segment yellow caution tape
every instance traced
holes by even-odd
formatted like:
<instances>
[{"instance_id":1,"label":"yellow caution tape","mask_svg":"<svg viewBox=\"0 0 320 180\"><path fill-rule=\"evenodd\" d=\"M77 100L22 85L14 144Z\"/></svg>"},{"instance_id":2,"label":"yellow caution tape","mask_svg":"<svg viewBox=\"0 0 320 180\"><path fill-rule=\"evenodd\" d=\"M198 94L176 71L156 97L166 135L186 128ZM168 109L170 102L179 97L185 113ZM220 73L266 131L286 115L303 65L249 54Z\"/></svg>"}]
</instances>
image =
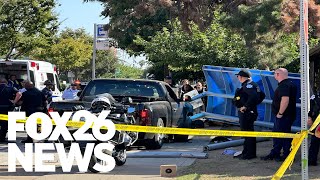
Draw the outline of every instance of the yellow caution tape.
<instances>
[{"instance_id":1,"label":"yellow caution tape","mask_svg":"<svg viewBox=\"0 0 320 180\"><path fill-rule=\"evenodd\" d=\"M290 133L267 132L240 131L222 130L205 130L201 129L201 130L197 129L181 128L160 127L150 126L127 125L120 124L115 124L116 130L123 131L143 132L148 133L171 134L189 135L204 136L222 136L245 137L261 137L284 138L297 138L301 135ZM78 121L68 121L65 126L70 127L79 128L86 122ZM25 123L27 121L25 120L17 120L17 122L21 123ZM38 118L37 124L41 124L41 120L39 119ZM102 127L101 129L106 129L106 127ZM53 125L55 125L54 121L52 121ZM91 126L92 127L93 123Z\"/></svg>"},{"instance_id":2,"label":"yellow caution tape","mask_svg":"<svg viewBox=\"0 0 320 180\"><path fill-rule=\"evenodd\" d=\"M297 152L301 144L304 139L308 134L308 131L303 131L299 138L295 140L295 144L292 150L288 156L278 170L272 178L272 180L279 180L283 175L287 169L292 163Z\"/></svg>"},{"instance_id":3,"label":"yellow caution tape","mask_svg":"<svg viewBox=\"0 0 320 180\"><path fill-rule=\"evenodd\" d=\"M308 133L317 127L320 122L320 114L311 127L308 131L304 131L300 134L285 133L271 132L263 132L241 131L215 130L203 130L183 128L158 127L150 126L125 125L121 124L115 124L117 130L122 131L126 131L143 132L150 133L171 134L192 135L203 136L224 136L257 137L261 137L284 138L293 138L291 150L292 150L281 166L271 179L277 180L281 178L287 169L293 162L296 154L303 140L307 137ZM68 121L66 124L67 127L71 127L80 128L85 122L72 121ZM0 114L0 120L8 120L8 115ZM17 120L17 122L24 123L27 121L25 120ZM37 124L41 124L41 119L37 119ZM54 121L51 122L55 125ZM106 129L104 126L102 129Z\"/></svg>"},{"instance_id":4,"label":"yellow caution tape","mask_svg":"<svg viewBox=\"0 0 320 180\"><path fill-rule=\"evenodd\" d=\"M310 132L314 130L318 125L320 122L320 113L312 125L309 130Z\"/></svg>"}]
</instances>

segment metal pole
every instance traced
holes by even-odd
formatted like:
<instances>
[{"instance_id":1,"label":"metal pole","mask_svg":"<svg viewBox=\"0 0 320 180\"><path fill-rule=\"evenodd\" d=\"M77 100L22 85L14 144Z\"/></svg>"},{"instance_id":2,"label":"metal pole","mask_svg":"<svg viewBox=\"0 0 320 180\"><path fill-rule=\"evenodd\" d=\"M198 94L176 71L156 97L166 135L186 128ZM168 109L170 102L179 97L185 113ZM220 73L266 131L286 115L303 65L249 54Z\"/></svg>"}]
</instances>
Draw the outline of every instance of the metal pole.
<instances>
[{"instance_id":1,"label":"metal pole","mask_svg":"<svg viewBox=\"0 0 320 180\"><path fill-rule=\"evenodd\" d=\"M307 125L308 113L310 108L310 104L309 100L310 96L309 85L309 64L308 31L308 0L300 0L300 60L301 82L301 130L307 130ZM303 180L309 179L308 178L308 140L309 139L305 138L301 146L301 176Z\"/></svg>"},{"instance_id":2,"label":"metal pole","mask_svg":"<svg viewBox=\"0 0 320 180\"><path fill-rule=\"evenodd\" d=\"M93 47L93 51L92 66L92 80L95 79L95 67L96 51L96 39L97 29L97 25L95 22L94 27L94 32Z\"/></svg>"}]
</instances>

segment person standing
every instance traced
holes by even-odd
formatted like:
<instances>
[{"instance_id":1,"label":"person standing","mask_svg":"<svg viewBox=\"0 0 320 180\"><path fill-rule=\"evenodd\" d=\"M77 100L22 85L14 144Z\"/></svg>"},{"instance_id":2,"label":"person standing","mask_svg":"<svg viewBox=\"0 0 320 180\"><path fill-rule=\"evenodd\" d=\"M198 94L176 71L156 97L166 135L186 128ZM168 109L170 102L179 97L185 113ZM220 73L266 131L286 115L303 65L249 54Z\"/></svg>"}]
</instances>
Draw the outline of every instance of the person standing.
<instances>
[{"instance_id":1,"label":"person standing","mask_svg":"<svg viewBox=\"0 0 320 180\"><path fill-rule=\"evenodd\" d=\"M205 92L203 85L203 83L199 81L198 83L197 81L196 87L195 87L199 95L200 94L202 93ZM207 103L207 96L203 97L200 99L202 100L204 105L201 107L202 112L203 111L206 111Z\"/></svg>"},{"instance_id":2,"label":"person standing","mask_svg":"<svg viewBox=\"0 0 320 180\"><path fill-rule=\"evenodd\" d=\"M21 83L22 88L18 90L20 91L18 92L21 92L22 93L26 91L25 85L26 81L27 80L23 80Z\"/></svg>"},{"instance_id":3,"label":"person standing","mask_svg":"<svg viewBox=\"0 0 320 180\"><path fill-rule=\"evenodd\" d=\"M170 87L174 88L174 84L171 76L166 76L164 80L164 82L168 83L170 86Z\"/></svg>"},{"instance_id":4,"label":"person standing","mask_svg":"<svg viewBox=\"0 0 320 180\"><path fill-rule=\"evenodd\" d=\"M308 162L309 166L316 166L318 165L317 161L319 152L320 144L320 138L316 137L314 133L312 136L311 134L311 140L310 142ZM319 115L320 111L320 98L316 92L311 98L310 106L310 110L308 114L308 121L307 123L309 127L311 126ZM311 132L315 133L315 129Z\"/></svg>"},{"instance_id":5,"label":"person standing","mask_svg":"<svg viewBox=\"0 0 320 180\"><path fill-rule=\"evenodd\" d=\"M274 126L273 128L273 132L278 132L291 133L291 127L296 117L296 108L297 88L293 82L288 79L288 70L284 68L280 68L275 71L274 76L278 82L278 86L274 93L272 104L272 111L275 116ZM292 139L288 138L273 138L273 148L270 153L266 156L261 158L263 160L270 160L283 161L289 155L290 151L291 143ZM281 151L283 148L283 154L281 157Z\"/></svg>"},{"instance_id":6,"label":"person standing","mask_svg":"<svg viewBox=\"0 0 320 180\"><path fill-rule=\"evenodd\" d=\"M254 131L254 122L257 118L258 114L257 110L257 106L259 99L257 91L257 87L255 83L250 79L251 75L250 72L245 69L242 69L236 74L237 78L241 84L241 88L237 90L235 94L234 103L238 109L238 114L240 125L241 130L244 131ZM245 137L243 149L242 153L239 157L239 159L249 160L250 159L256 158L256 138L254 137Z\"/></svg>"},{"instance_id":7,"label":"person standing","mask_svg":"<svg viewBox=\"0 0 320 180\"><path fill-rule=\"evenodd\" d=\"M53 94L52 90L54 85L50 80L46 80L44 83L45 87L46 86L43 90L42 88L42 93L43 93L46 99L48 105L49 104L52 102L52 94Z\"/></svg>"},{"instance_id":8,"label":"person standing","mask_svg":"<svg viewBox=\"0 0 320 180\"><path fill-rule=\"evenodd\" d=\"M17 89L13 87L9 87L8 84L7 80L3 78L0 78L0 114L8 114L9 111L13 111L15 104L18 102L22 95ZM0 142L6 142L6 136L8 129L8 121L0 120L0 127L1 125L0 134Z\"/></svg>"},{"instance_id":9,"label":"person standing","mask_svg":"<svg viewBox=\"0 0 320 180\"><path fill-rule=\"evenodd\" d=\"M13 87L17 89L20 89L21 87L20 83L19 83L17 79L16 81L16 75L10 75L10 77L8 81L8 85L9 87Z\"/></svg>"},{"instance_id":10,"label":"person standing","mask_svg":"<svg viewBox=\"0 0 320 180\"><path fill-rule=\"evenodd\" d=\"M28 90L23 93L23 97L21 99L22 102L21 107L21 111L22 111L26 112L26 116L28 117L32 114L36 112L45 112L46 106L46 100L45 96L41 91L34 87L34 84L30 81L26 81L25 84L25 88ZM24 143L32 143L33 141L31 137L27 135L27 139L21 142Z\"/></svg>"},{"instance_id":11,"label":"person standing","mask_svg":"<svg viewBox=\"0 0 320 180\"><path fill-rule=\"evenodd\" d=\"M72 100L77 98L78 97L77 94L79 91L77 88L77 85L73 83L72 83L70 88L69 88L64 91L62 96L63 100Z\"/></svg>"}]
</instances>

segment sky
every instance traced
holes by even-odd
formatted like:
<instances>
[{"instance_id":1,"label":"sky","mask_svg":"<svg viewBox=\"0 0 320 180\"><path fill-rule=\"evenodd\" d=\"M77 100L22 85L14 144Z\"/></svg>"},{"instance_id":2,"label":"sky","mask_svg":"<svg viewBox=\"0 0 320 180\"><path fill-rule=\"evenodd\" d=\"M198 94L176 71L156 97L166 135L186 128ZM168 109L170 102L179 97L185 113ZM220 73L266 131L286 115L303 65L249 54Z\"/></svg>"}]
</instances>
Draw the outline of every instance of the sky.
<instances>
[{"instance_id":1,"label":"sky","mask_svg":"<svg viewBox=\"0 0 320 180\"><path fill-rule=\"evenodd\" d=\"M59 21L62 22L60 29L61 30L65 29L67 27L74 29L80 28L84 28L89 34L93 35L94 27L94 23L101 24L105 24L109 21L105 18L100 16L101 12L103 11L103 7L100 3L96 2L91 2L85 3L84 4L82 0L58 0L58 3L62 5L56 8L56 13L60 14L59 15Z\"/></svg>"},{"instance_id":2,"label":"sky","mask_svg":"<svg viewBox=\"0 0 320 180\"><path fill-rule=\"evenodd\" d=\"M99 24L106 24L109 22L107 18L101 17L100 15L104 8L99 2L93 2L83 3L83 0L56 0L60 5L54 10L59 16L59 21L63 23L60 26L60 31L68 27L72 29L83 28L91 35L93 35L94 29L94 23ZM137 63L141 60L145 60L145 57L142 56L134 58L129 56L127 53L119 49L117 52L119 58L125 61L131 65L135 64L134 65L138 67Z\"/></svg>"}]
</instances>

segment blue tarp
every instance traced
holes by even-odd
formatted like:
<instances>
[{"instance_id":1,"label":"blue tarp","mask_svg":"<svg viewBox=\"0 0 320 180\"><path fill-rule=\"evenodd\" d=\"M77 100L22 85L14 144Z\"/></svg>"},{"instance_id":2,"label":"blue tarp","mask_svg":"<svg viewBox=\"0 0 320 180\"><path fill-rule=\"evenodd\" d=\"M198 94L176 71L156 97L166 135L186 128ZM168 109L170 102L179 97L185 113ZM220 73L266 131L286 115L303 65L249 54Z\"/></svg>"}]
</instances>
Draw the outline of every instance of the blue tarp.
<instances>
[{"instance_id":1,"label":"blue tarp","mask_svg":"<svg viewBox=\"0 0 320 180\"><path fill-rule=\"evenodd\" d=\"M235 75L242 68L238 68L203 65L203 71L206 79L208 91L218 94L221 94L221 97L217 96L208 96L208 102L206 112L224 115L237 117L237 112L236 108L232 103L232 99L235 93L235 90L240 87L240 83ZM255 70L251 69L250 71L252 75L252 80L258 84L261 90L265 92L266 96L265 101L258 106L258 121L270 122L274 122L274 116L271 111L271 102L273 98L275 89L277 88L278 83L275 79L272 71L260 70ZM293 126L300 126L301 113L300 110L300 96L301 98L300 89L300 74L294 73L289 73L289 77L296 85L298 89L297 102L297 110L296 108L297 116Z\"/></svg>"}]
</instances>

